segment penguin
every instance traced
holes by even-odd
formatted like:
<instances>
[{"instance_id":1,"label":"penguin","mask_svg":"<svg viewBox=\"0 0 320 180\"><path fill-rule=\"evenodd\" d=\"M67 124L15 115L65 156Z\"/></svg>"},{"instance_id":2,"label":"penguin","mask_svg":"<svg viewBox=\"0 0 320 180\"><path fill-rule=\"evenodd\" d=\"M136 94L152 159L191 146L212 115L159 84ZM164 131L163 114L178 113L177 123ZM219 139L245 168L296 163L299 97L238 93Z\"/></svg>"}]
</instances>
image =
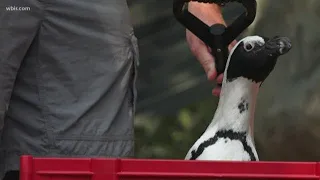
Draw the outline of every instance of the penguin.
<instances>
[{"instance_id":1,"label":"penguin","mask_svg":"<svg viewBox=\"0 0 320 180\"><path fill-rule=\"evenodd\" d=\"M226 64L219 102L215 113L211 122L205 131L190 149L185 157L185 160L206 160L229 161L260 161L255 147L252 129L250 128L250 124L253 124L256 100L260 87L263 82L269 75L275 67L278 58L291 50L291 43L289 38L276 36L272 38L257 36L247 36L239 41L231 50Z\"/></svg>"}]
</instances>

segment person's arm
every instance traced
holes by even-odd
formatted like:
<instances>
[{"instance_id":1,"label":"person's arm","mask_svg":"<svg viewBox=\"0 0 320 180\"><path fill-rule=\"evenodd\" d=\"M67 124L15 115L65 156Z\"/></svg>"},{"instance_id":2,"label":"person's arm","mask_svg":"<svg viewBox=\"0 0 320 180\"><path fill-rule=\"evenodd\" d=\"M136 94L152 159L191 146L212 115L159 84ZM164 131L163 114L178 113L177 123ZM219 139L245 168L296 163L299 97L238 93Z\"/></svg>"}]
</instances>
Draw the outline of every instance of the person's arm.
<instances>
[{"instance_id":1,"label":"person's arm","mask_svg":"<svg viewBox=\"0 0 320 180\"><path fill-rule=\"evenodd\" d=\"M219 83L221 83L223 78L222 74L217 77L217 73L216 71L214 59L210 52L209 48L197 37L192 33L188 30L186 30L186 37L191 51L200 63L204 69L209 80L215 80ZM214 4L203 3L193 2L188 3L188 10L202 21L210 26L214 24L218 23L226 25L222 15L221 9L218 5ZM220 89L221 88L217 87L212 91L213 95L220 96ZM229 49L235 45L235 41L229 45Z\"/></svg>"}]
</instances>

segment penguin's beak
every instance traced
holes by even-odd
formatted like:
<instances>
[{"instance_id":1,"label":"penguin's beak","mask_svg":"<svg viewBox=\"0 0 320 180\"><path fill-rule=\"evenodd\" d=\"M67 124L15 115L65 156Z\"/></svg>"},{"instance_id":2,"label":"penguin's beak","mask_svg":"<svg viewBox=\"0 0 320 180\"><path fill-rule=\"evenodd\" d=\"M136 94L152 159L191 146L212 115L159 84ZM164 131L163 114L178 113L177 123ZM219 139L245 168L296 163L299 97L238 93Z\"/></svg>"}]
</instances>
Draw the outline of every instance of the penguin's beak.
<instances>
[{"instance_id":1,"label":"penguin's beak","mask_svg":"<svg viewBox=\"0 0 320 180\"><path fill-rule=\"evenodd\" d=\"M265 45L268 50L271 56L272 55L279 56L285 54L291 50L292 46L289 38L285 37L279 37L277 36L273 38L268 40Z\"/></svg>"}]
</instances>

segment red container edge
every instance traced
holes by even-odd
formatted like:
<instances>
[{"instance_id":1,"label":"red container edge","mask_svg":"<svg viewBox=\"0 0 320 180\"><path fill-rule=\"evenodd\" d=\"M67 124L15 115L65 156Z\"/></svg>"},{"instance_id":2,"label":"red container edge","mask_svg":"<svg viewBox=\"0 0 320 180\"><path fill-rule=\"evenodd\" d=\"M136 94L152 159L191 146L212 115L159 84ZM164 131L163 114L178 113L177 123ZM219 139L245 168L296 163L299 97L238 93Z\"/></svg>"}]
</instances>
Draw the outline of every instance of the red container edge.
<instances>
[{"instance_id":1,"label":"red container edge","mask_svg":"<svg viewBox=\"0 0 320 180\"><path fill-rule=\"evenodd\" d=\"M258 162L239 162L217 161L197 161L173 160L130 159L98 158L48 158L34 157L26 155L20 157L20 180L108 180L138 180L142 179L147 180L165 180L163 179L174 180L206 179L210 178L219 179L295 179L297 180L310 179L320 180L320 162L266 162L262 161Z\"/></svg>"}]
</instances>

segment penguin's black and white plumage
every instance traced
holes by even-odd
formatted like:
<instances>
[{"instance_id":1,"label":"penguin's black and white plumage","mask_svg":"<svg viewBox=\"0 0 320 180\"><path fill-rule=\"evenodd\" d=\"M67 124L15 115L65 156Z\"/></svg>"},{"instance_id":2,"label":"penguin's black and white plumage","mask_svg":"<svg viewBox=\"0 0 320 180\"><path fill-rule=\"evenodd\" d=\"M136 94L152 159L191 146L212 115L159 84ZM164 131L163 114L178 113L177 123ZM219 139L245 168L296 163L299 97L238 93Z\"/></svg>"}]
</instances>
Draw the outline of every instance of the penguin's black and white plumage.
<instances>
[{"instance_id":1,"label":"penguin's black and white plumage","mask_svg":"<svg viewBox=\"0 0 320 180\"><path fill-rule=\"evenodd\" d=\"M206 130L190 149L185 158L187 160L219 160L242 161L259 161L257 152L255 148L252 130L250 128L250 124L253 122L256 100L261 83L265 80L273 69L279 56L287 53L291 48L291 44L289 39L285 37L275 37L271 39L265 37L255 36L248 36L239 41L230 52L227 62L218 106L212 121Z\"/></svg>"}]
</instances>

